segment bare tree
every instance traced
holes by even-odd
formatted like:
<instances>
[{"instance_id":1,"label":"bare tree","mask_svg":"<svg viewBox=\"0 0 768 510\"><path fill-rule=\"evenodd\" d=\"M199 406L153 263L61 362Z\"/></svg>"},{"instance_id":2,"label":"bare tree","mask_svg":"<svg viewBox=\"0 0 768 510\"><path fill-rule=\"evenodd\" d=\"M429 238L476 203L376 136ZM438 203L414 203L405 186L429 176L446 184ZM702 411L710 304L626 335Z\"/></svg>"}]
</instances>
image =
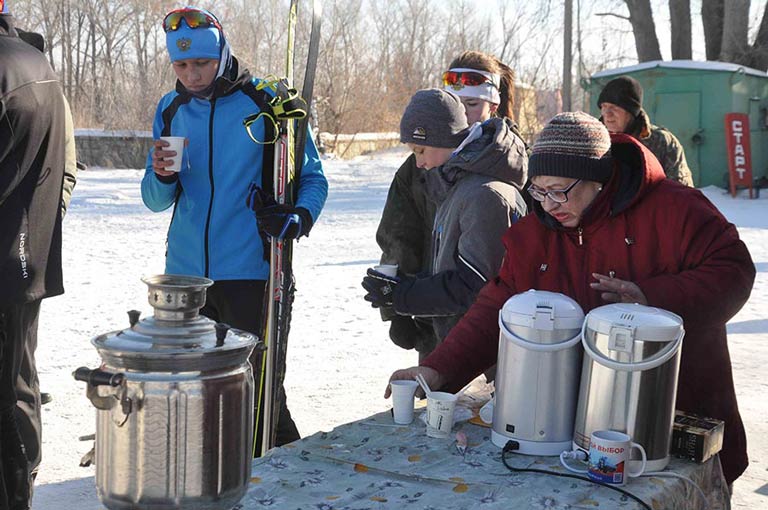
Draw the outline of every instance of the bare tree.
<instances>
[{"instance_id":1,"label":"bare tree","mask_svg":"<svg viewBox=\"0 0 768 510\"><path fill-rule=\"evenodd\" d=\"M499 12L482 14L470 0L393 0L385 2L358 0L327 0L316 85L317 111L324 130L336 132L393 131L409 98L418 89L438 85L440 72L462 51L472 49L497 54L533 87L557 87L558 59L551 58L553 43L560 28L551 15L553 1L499 0ZM165 12L180 6L176 0L17 0L18 25L44 34L48 59L54 65L74 111L77 126L148 129L159 98L174 87L175 76L169 63L161 21ZM226 37L243 68L249 68L257 76L284 74L288 0L203 0L201 7L210 7L222 22ZM309 32L310 0L301 0L297 35L295 83L301 84ZM501 20L505 37L499 38L496 25ZM542 36L542 44L531 44L531 38Z\"/></svg>"},{"instance_id":2,"label":"bare tree","mask_svg":"<svg viewBox=\"0 0 768 510\"><path fill-rule=\"evenodd\" d=\"M723 26L722 22L724 15L724 0L702 0L701 11L705 40L706 60L716 60L719 58L722 45L723 31Z\"/></svg>"},{"instance_id":3,"label":"bare tree","mask_svg":"<svg viewBox=\"0 0 768 510\"><path fill-rule=\"evenodd\" d=\"M691 23L690 0L669 0L671 39L671 54L673 59L692 59L692 40Z\"/></svg>"},{"instance_id":4,"label":"bare tree","mask_svg":"<svg viewBox=\"0 0 768 510\"><path fill-rule=\"evenodd\" d=\"M749 9L750 0L730 0L724 4L723 33L722 45L719 58L720 60L732 62L742 62L748 53L748 44L747 40Z\"/></svg>"},{"instance_id":5,"label":"bare tree","mask_svg":"<svg viewBox=\"0 0 768 510\"><path fill-rule=\"evenodd\" d=\"M761 22L752 48L751 59L749 63L750 67L763 70L768 68L768 5L767 3L763 13Z\"/></svg>"},{"instance_id":6,"label":"bare tree","mask_svg":"<svg viewBox=\"0 0 768 510\"><path fill-rule=\"evenodd\" d=\"M632 26L637 50L638 60L642 62L657 60L661 60L661 54L657 36L656 35L650 0L624 0L630 12L629 20Z\"/></svg>"},{"instance_id":7,"label":"bare tree","mask_svg":"<svg viewBox=\"0 0 768 510\"><path fill-rule=\"evenodd\" d=\"M364 70L364 63L357 49L365 45L364 36L360 26L362 0L344 0L335 3L330 14L331 23L326 24L326 35L323 39L323 50L319 56L321 63L319 70L317 96L324 99L318 108L325 128L335 133L341 133L351 128L353 132L360 129L363 125L350 126L356 116L359 120L361 110L375 115L373 106L369 101L366 83L367 74Z\"/></svg>"},{"instance_id":8,"label":"bare tree","mask_svg":"<svg viewBox=\"0 0 768 510\"><path fill-rule=\"evenodd\" d=\"M516 0L512 2L504 0L499 0L498 4L499 8L497 22L501 24L502 34L502 43L497 56L501 60L510 64L515 68L526 57L530 54L531 49L530 41L535 35L543 32L547 24L552 18L551 1L540 2L538 7L532 9L532 4L523 0Z\"/></svg>"}]
</instances>

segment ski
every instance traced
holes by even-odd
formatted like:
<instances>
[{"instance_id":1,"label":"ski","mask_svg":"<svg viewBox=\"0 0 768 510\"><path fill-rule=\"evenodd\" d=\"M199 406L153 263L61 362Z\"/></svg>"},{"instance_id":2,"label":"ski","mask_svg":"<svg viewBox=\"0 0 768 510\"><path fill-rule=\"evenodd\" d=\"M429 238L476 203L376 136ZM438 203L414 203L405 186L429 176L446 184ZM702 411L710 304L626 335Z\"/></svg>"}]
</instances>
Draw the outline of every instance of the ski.
<instances>
[{"instance_id":1,"label":"ski","mask_svg":"<svg viewBox=\"0 0 768 510\"><path fill-rule=\"evenodd\" d=\"M318 57L319 53L320 37L322 18L322 5L320 0L313 0L312 18L309 44L303 84L301 94L307 103L308 111L311 111L315 77ZM296 164L295 181L299 181L303 164L309 115L298 124L295 149L296 157Z\"/></svg>"},{"instance_id":2,"label":"ski","mask_svg":"<svg viewBox=\"0 0 768 510\"><path fill-rule=\"evenodd\" d=\"M279 415L280 388L284 380L291 312L295 289L292 268L293 241L277 237L270 241L270 276L267 288L267 308L263 337L268 349L262 363L263 401L259 408L261 419L261 456L274 446ZM278 138L275 143L274 174L273 188L275 200L281 204L294 204L296 197L297 180L300 176L304 158L309 106L312 95L317 58L319 52L320 0L313 0L313 15L307 63L302 92L306 104L304 115L278 118ZM276 98L284 96L285 100L301 99L293 88L295 39L299 0L291 0L289 14L285 68L285 78L278 83Z\"/></svg>"}]
</instances>

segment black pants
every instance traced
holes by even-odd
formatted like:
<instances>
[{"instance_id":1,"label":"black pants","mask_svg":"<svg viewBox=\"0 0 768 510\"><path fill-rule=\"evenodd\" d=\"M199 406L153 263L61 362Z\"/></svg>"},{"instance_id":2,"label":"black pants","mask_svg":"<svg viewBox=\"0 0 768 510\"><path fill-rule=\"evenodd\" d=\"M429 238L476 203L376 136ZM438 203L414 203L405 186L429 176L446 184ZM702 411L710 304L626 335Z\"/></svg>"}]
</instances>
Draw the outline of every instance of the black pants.
<instances>
[{"instance_id":1,"label":"black pants","mask_svg":"<svg viewBox=\"0 0 768 510\"><path fill-rule=\"evenodd\" d=\"M206 304L201 310L201 314L216 321L226 323L235 328L250 332L262 338L261 326L266 282L261 280L221 280L214 283L207 291ZM276 436L276 445L280 446L299 439L300 435L287 407L287 401L283 381L279 381L278 396L278 406L274 411L278 413ZM254 352L250 359L256 381L256 390L258 391L261 368L262 354ZM261 452L262 433L261 423L256 423L255 427L256 447L257 457ZM260 400L254 403L257 409L263 409L263 393ZM263 419L263 413L257 414Z\"/></svg>"},{"instance_id":2,"label":"black pants","mask_svg":"<svg viewBox=\"0 0 768 510\"><path fill-rule=\"evenodd\" d=\"M3 457L2 465L4 489L8 491L4 496L12 507L25 507L24 502L30 494L15 494L14 491L21 490L19 484L8 481L8 465L6 457L15 450L17 459L26 458L25 473L33 473L41 461L41 419L39 386L34 354L37 346L38 320L41 300L30 303L0 307L0 418L2 425L0 451ZM13 423L8 423L10 413ZM23 488L28 491L29 485ZM28 482L31 486L31 477Z\"/></svg>"}]
</instances>

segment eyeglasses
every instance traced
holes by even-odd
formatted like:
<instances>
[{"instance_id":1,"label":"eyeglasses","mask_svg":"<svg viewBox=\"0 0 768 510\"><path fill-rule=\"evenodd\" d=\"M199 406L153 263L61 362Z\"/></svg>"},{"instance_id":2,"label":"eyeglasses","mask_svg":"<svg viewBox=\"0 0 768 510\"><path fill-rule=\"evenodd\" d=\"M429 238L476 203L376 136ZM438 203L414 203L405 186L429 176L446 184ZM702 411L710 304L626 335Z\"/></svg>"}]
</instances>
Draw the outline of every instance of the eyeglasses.
<instances>
[{"instance_id":1,"label":"eyeglasses","mask_svg":"<svg viewBox=\"0 0 768 510\"><path fill-rule=\"evenodd\" d=\"M442 76L443 86L450 86L461 89L465 86L478 86L487 83L496 86L492 79L478 72L470 71L445 71Z\"/></svg>"},{"instance_id":2,"label":"eyeglasses","mask_svg":"<svg viewBox=\"0 0 768 510\"><path fill-rule=\"evenodd\" d=\"M535 200L542 203L548 196L554 203L566 203L568 200L568 194L582 179L578 179L566 188L561 190L550 190L546 191L535 188L532 186L528 188L528 192L533 198Z\"/></svg>"},{"instance_id":3,"label":"eyeglasses","mask_svg":"<svg viewBox=\"0 0 768 510\"><path fill-rule=\"evenodd\" d=\"M169 12L164 19L162 25L164 32L177 31L183 18L189 28L194 29L202 27L204 28L213 26L223 32L222 28L219 22L213 15L196 9L183 8Z\"/></svg>"}]
</instances>

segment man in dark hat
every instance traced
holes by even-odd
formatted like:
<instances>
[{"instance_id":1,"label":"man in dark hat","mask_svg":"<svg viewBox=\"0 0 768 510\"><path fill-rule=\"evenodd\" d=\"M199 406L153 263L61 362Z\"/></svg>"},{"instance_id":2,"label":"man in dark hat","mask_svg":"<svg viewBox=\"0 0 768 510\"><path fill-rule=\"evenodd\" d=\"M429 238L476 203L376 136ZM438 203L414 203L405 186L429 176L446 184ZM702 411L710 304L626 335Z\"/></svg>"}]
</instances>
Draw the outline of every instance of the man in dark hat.
<instances>
[{"instance_id":1,"label":"man in dark hat","mask_svg":"<svg viewBox=\"0 0 768 510\"><path fill-rule=\"evenodd\" d=\"M621 76L608 82L600 93L597 104L601 112L601 120L610 132L629 134L638 140L652 152L660 162L668 178L675 180L687 186L693 187L693 181L691 171L687 164L683 148L678 139L669 131L665 128L651 124L649 117L642 107L643 93L642 87L638 81L628 76Z\"/></svg>"},{"instance_id":2,"label":"man in dark hat","mask_svg":"<svg viewBox=\"0 0 768 510\"><path fill-rule=\"evenodd\" d=\"M39 312L42 299L63 293L61 258L61 201L65 162L65 106L59 81L42 53L19 38L5 0L0 0L0 133L0 275L0 410L0 509L27 510L30 506L33 472L40 461L40 396L33 359L24 365L25 349L36 345Z\"/></svg>"}]
</instances>

